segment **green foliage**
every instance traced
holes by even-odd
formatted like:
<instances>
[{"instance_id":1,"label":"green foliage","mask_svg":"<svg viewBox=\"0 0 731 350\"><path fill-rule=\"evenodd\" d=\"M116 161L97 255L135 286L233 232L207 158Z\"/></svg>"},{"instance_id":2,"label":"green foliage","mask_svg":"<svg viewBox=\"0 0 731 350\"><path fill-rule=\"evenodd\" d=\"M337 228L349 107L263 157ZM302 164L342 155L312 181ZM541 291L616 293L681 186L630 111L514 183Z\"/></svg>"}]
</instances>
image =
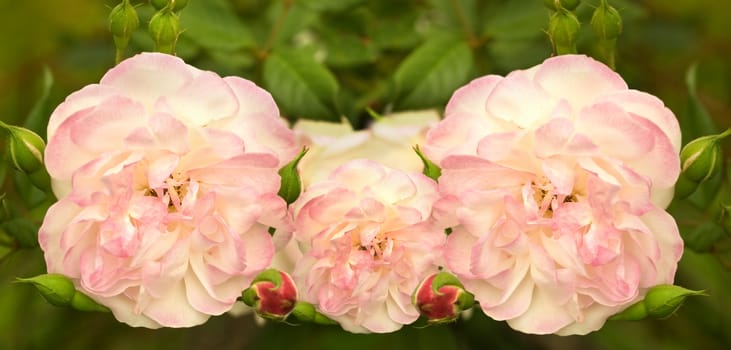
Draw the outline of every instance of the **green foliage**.
<instances>
[{"instance_id":1,"label":"green foliage","mask_svg":"<svg viewBox=\"0 0 731 350\"><path fill-rule=\"evenodd\" d=\"M336 98L339 88L336 78L327 68L316 60L311 53L305 50L280 49L273 52L267 58L263 68L263 75L264 85L274 96L277 103L285 114L295 118L301 118L336 121L340 119L336 104Z\"/></svg>"},{"instance_id":2,"label":"green foliage","mask_svg":"<svg viewBox=\"0 0 731 350\"><path fill-rule=\"evenodd\" d=\"M472 72L473 59L468 44L451 36L435 36L427 41L421 46L412 52L401 64L396 71L393 78L396 92L396 105L402 109L414 109L431 107L435 102L441 105L445 103L453 91L468 81L468 77Z\"/></svg>"},{"instance_id":3,"label":"green foliage","mask_svg":"<svg viewBox=\"0 0 731 350\"><path fill-rule=\"evenodd\" d=\"M338 122L343 115L357 128L363 128L371 118L368 108L380 113L416 108L442 108L453 90L475 77L531 67L552 54L547 30L551 13L540 0L191 0L181 12L175 52L191 64L224 75L240 75L270 90L287 119L311 118ZM731 237L726 231L731 194L728 168L708 179L686 200L676 200L669 209L677 221L687 246L676 279L682 285L710 290L710 297L690 299L670 320L635 323L613 322L585 337L562 338L519 334L477 312L468 321L426 330L407 327L398 333L383 335L352 335L334 327L268 325L260 329L250 317L215 316L207 324L191 329L144 330L118 324L110 315L74 312L64 308L51 308L33 292L9 282L17 275L32 276L44 273L43 256L37 248L36 232L53 198L35 187L29 177L16 171L6 161L0 162L0 262L0 329L0 348L19 349L55 348L60 349L103 348L116 349L291 348L294 343L324 349L421 348L425 349L516 348L642 349L653 348L731 348L731 314L723 311L731 309ZM683 130L683 143L730 127L731 68L727 16L731 6L724 1L609 0L623 21L623 30L615 45L616 68L632 87L658 95L676 114ZM105 17L119 1L9 1L0 17L0 117L5 124L23 126L45 138L45 125L52 109L71 92L97 80L114 62L114 45ZM574 7L580 25L575 50L607 61L597 34L589 24L601 0L559 1L566 8ZM127 55L154 48L155 42L147 30L155 11L148 1L131 1L139 15L139 29L131 33Z\"/></svg>"}]
</instances>

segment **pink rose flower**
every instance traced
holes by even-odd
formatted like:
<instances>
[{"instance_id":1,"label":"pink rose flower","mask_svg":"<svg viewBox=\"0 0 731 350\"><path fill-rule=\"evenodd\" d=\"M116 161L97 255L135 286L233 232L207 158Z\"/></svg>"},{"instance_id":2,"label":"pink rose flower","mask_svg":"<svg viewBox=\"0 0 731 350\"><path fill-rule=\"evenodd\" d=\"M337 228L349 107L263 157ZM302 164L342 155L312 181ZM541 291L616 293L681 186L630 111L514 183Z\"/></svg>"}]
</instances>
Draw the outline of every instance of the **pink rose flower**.
<instances>
[{"instance_id":1,"label":"pink rose flower","mask_svg":"<svg viewBox=\"0 0 731 350\"><path fill-rule=\"evenodd\" d=\"M288 227L286 203L277 196L280 179L276 171L294 157L298 151L293 132L288 129L270 95L249 81L235 77L222 78L214 73L193 68L174 56L146 53L126 60L106 73L99 84L90 85L71 95L53 113L49 122L45 160L59 201L49 209L38 236L49 272L64 274L74 281L76 288L111 309L117 319L133 326L156 327L186 327L204 323L211 316L228 311L255 275L268 266L274 252L274 244L268 232L269 227Z\"/></svg>"},{"instance_id":2,"label":"pink rose flower","mask_svg":"<svg viewBox=\"0 0 731 350\"><path fill-rule=\"evenodd\" d=\"M512 328L529 333L584 334L600 328L607 318L642 298L650 286L672 282L683 247L676 223L664 209L670 201L679 171L680 132L676 118L656 97L629 88L618 74L591 58L575 55L554 57L531 69L512 72L506 77L488 76L477 79L455 92L447 106L445 119L429 132L425 153L443 168L438 187L444 198L435 205L436 216L449 221L453 228L445 249L446 264L475 296L486 314L498 320L507 320Z\"/></svg>"},{"instance_id":3,"label":"pink rose flower","mask_svg":"<svg viewBox=\"0 0 731 350\"><path fill-rule=\"evenodd\" d=\"M368 160L354 160L336 169L327 180L311 185L290 208L295 218L294 237L302 249L303 256L296 264L294 276L302 299L313 304L323 314L339 322L345 330L358 333L373 332L382 333L395 331L418 318L419 312L411 302L411 295L422 280L430 274L436 272L445 239L443 227L437 227L431 218L432 204L438 198L437 187L433 180L419 173L409 173L392 169Z\"/></svg>"},{"instance_id":4,"label":"pink rose flower","mask_svg":"<svg viewBox=\"0 0 731 350\"><path fill-rule=\"evenodd\" d=\"M439 121L439 114L433 110L423 110L397 113L384 116L380 119L375 121L365 130L354 131L348 122L343 120L340 124L306 120L299 120L293 128L303 144L309 148L307 155L303 158L298 167L303 184L305 188L312 183L325 180L334 169L348 161L358 159L370 159L388 167L405 171L422 172L423 163L413 149L414 145L424 143L428 129Z\"/></svg>"}]
</instances>

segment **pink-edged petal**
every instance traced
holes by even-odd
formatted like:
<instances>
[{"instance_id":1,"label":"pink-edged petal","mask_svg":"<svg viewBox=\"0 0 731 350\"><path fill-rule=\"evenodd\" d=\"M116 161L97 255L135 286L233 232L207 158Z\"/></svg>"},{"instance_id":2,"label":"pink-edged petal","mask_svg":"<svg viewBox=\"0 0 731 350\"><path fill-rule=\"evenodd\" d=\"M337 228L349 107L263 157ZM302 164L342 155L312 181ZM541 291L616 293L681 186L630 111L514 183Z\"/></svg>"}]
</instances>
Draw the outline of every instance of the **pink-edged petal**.
<instances>
[{"instance_id":1,"label":"pink-edged petal","mask_svg":"<svg viewBox=\"0 0 731 350\"><path fill-rule=\"evenodd\" d=\"M447 105L445 111L445 115L449 116L453 114L462 112L484 114L485 101L497 84L504 78L496 75L488 75L474 80L454 92Z\"/></svg>"},{"instance_id":2,"label":"pink-edged petal","mask_svg":"<svg viewBox=\"0 0 731 350\"><path fill-rule=\"evenodd\" d=\"M206 322L210 316L196 310L191 304L188 298L184 280L180 281L170 286L165 295L150 302L143 311L146 316L163 326L175 328L182 327L189 327L202 324Z\"/></svg>"},{"instance_id":3,"label":"pink-edged petal","mask_svg":"<svg viewBox=\"0 0 731 350\"><path fill-rule=\"evenodd\" d=\"M175 92L166 96L166 101L173 111L175 116L190 125L204 126L213 121L230 117L234 115L239 109L239 103L234 93L226 82L215 73L207 71L203 71L188 81Z\"/></svg>"},{"instance_id":4,"label":"pink-edged petal","mask_svg":"<svg viewBox=\"0 0 731 350\"><path fill-rule=\"evenodd\" d=\"M149 108L155 104L159 97L173 94L187 84L199 74L199 70L186 64L180 59L174 56L157 53L142 53L124 61L106 73L99 84L112 86L119 90L121 94L142 102Z\"/></svg>"},{"instance_id":5,"label":"pink-edged petal","mask_svg":"<svg viewBox=\"0 0 731 350\"><path fill-rule=\"evenodd\" d=\"M652 179L653 185L662 188L672 187L675 182L680 170L679 156L663 131L646 119L633 116L628 114L617 105L609 103L600 103L583 110L577 122L577 132L591 136L592 140L599 148L603 155L614 157L621 159L636 172Z\"/></svg>"},{"instance_id":6,"label":"pink-edged petal","mask_svg":"<svg viewBox=\"0 0 731 350\"><path fill-rule=\"evenodd\" d=\"M69 95L52 113L49 119L47 130L48 139L52 138L58 128L65 120L79 111L87 109L95 106L101 102L119 93L114 87L97 84L91 84Z\"/></svg>"},{"instance_id":7,"label":"pink-edged petal","mask_svg":"<svg viewBox=\"0 0 731 350\"><path fill-rule=\"evenodd\" d=\"M627 90L627 86L621 76L602 63L583 55L563 55L550 58L543 62L537 69L533 78L537 85L546 91L550 91L554 96L567 100L575 108L588 105L603 95L622 90Z\"/></svg>"},{"instance_id":8,"label":"pink-edged petal","mask_svg":"<svg viewBox=\"0 0 731 350\"><path fill-rule=\"evenodd\" d=\"M621 91L605 96L596 102L607 101L618 105L628 113L648 120L654 124L667 135L676 153L680 152L681 142L681 131L676 117L664 104L660 99L647 93L635 90Z\"/></svg>"},{"instance_id":9,"label":"pink-edged petal","mask_svg":"<svg viewBox=\"0 0 731 350\"><path fill-rule=\"evenodd\" d=\"M509 326L514 329L525 333L536 334L548 334L553 333L565 327L575 321L573 317L567 311L564 306L556 304L556 301L551 299L550 295L540 288L535 288L532 295L530 307L524 313L517 317L507 320Z\"/></svg>"},{"instance_id":10,"label":"pink-edged petal","mask_svg":"<svg viewBox=\"0 0 731 350\"><path fill-rule=\"evenodd\" d=\"M496 85L485 102L485 108L491 117L496 118L512 123L515 129L520 129L533 128L551 116L554 109L558 106L560 101L542 89L532 81L522 71L514 71ZM530 100L530 104L525 102Z\"/></svg>"}]
</instances>

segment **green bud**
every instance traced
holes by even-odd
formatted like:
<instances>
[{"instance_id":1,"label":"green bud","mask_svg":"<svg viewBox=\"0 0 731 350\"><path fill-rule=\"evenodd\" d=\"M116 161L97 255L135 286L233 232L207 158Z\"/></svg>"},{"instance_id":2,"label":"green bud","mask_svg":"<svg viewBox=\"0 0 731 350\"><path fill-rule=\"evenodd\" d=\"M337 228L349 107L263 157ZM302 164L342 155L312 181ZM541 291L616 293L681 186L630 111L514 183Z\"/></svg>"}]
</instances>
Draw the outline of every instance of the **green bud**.
<instances>
[{"instance_id":1,"label":"green bud","mask_svg":"<svg viewBox=\"0 0 731 350\"><path fill-rule=\"evenodd\" d=\"M578 32L580 28L580 24L575 14L565 9L560 8L550 17L549 24L548 33L556 54L560 55L565 54L572 54L577 52L576 47L576 43Z\"/></svg>"},{"instance_id":2,"label":"green bud","mask_svg":"<svg viewBox=\"0 0 731 350\"><path fill-rule=\"evenodd\" d=\"M42 191L49 193L52 191L50 177L48 173L45 168L41 168L32 173L28 174L28 177L32 184Z\"/></svg>"},{"instance_id":3,"label":"green bud","mask_svg":"<svg viewBox=\"0 0 731 350\"><path fill-rule=\"evenodd\" d=\"M51 304L57 306L69 306L76 291L76 290L71 280L64 276L59 274L45 274L29 278L17 278L17 282L22 283L28 283L33 284L42 296Z\"/></svg>"},{"instance_id":4,"label":"green bud","mask_svg":"<svg viewBox=\"0 0 731 350\"><path fill-rule=\"evenodd\" d=\"M659 285L650 289L643 300L632 305L623 311L610 317L609 320L641 320L649 317L654 318L666 318L672 315L683 303L688 296L701 295L706 295L704 291L692 291L679 286L671 285Z\"/></svg>"},{"instance_id":5,"label":"green bud","mask_svg":"<svg viewBox=\"0 0 731 350\"><path fill-rule=\"evenodd\" d=\"M422 161L423 165L424 165L423 170L423 174L431 178L436 181L438 181L438 179L441 175L441 168L426 157L421 151L418 145L412 147Z\"/></svg>"},{"instance_id":6,"label":"green bud","mask_svg":"<svg viewBox=\"0 0 731 350\"><path fill-rule=\"evenodd\" d=\"M110 310L106 307L97 303L92 299L86 295L80 292L76 291L72 298L70 302L70 306L75 309L80 311L95 312L109 312Z\"/></svg>"},{"instance_id":7,"label":"green bud","mask_svg":"<svg viewBox=\"0 0 731 350\"><path fill-rule=\"evenodd\" d=\"M127 47L132 32L134 32L139 26L139 18L135 9L129 0L123 0L122 2L112 9L109 18L109 29L113 36L115 45L120 51Z\"/></svg>"},{"instance_id":8,"label":"green bud","mask_svg":"<svg viewBox=\"0 0 731 350\"><path fill-rule=\"evenodd\" d=\"M689 290L679 286L673 285L659 285L650 289L646 295L644 300L647 310L648 316L655 318L665 318L671 316L683 303L688 296L702 295L706 295L705 290L697 291Z\"/></svg>"},{"instance_id":9,"label":"green bud","mask_svg":"<svg viewBox=\"0 0 731 350\"><path fill-rule=\"evenodd\" d=\"M41 137L29 130L18 126L8 125L0 122L0 127L4 128L9 134L7 141L7 152L9 153L11 162L15 168L27 174L33 173L39 169L43 168L43 154L45 147L45 143Z\"/></svg>"},{"instance_id":10,"label":"green bud","mask_svg":"<svg viewBox=\"0 0 731 350\"><path fill-rule=\"evenodd\" d=\"M646 304L642 301L640 301L634 304L633 304L621 312L610 317L609 320L615 321L615 320L619 321L620 320L633 321L642 320L648 317Z\"/></svg>"},{"instance_id":11,"label":"green bud","mask_svg":"<svg viewBox=\"0 0 731 350\"><path fill-rule=\"evenodd\" d=\"M176 12L180 11L181 10L188 5L188 0L151 0L150 2L155 9L157 10L161 10L170 4L172 5L172 10Z\"/></svg>"},{"instance_id":12,"label":"green bud","mask_svg":"<svg viewBox=\"0 0 731 350\"><path fill-rule=\"evenodd\" d=\"M731 134L731 129L727 129L723 134L705 136L695 139L684 146L680 153L681 167L682 174L689 180L700 183L707 180L720 172L722 165L722 153L719 141Z\"/></svg>"},{"instance_id":13,"label":"green bud","mask_svg":"<svg viewBox=\"0 0 731 350\"><path fill-rule=\"evenodd\" d=\"M616 39L622 31L623 25L622 19L618 11L603 0L593 13L591 20L591 25L594 31L601 40L607 40Z\"/></svg>"},{"instance_id":14,"label":"green bud","mask_svg":"<svg viewBox=\"0 0 731 350\"><path fill-rule=\"evenodd\" d=\"M681 173L675 185L675 190L674 197L677 199L681 199L685 198L695 192L698 187L701 183L694 181L690 180L682 173Z\"/></svg>"},{"instance_id":15,"label":"green bud","mask_svg":"<svg viewBox=\"0 0 731 350\"><path fill-rule=\"evenodd\" d=\"M170 8L166 8L154 14L149 23L149 31L155 42L157 51L163 53L174 54L177 40L180 32L179 25L179 17Z\"/></svg>"},{"instance_id":16,"label":"green bud","mask_svg":"<svg viewBox=\"0 0 731 350\"><path fill-rule=\"evenodd\" d=\"M299 197L302 188L301 181L297 167L300 161L308 151L308 150L305 146L296 158L279 170L279 174L281 178L281 183L278 195L282 198L289 204L295 201Z\"/></svg>"},{"instance_id":17,"label":"green bud","mask_svg":"<svg viewBox=\"0 0 731 350\"><path fill-rule=\"evenodd\" d=\"M549 9L555 11L561 7L565 9L573 11L576 7L580 4L581 0L544 0L544 5Z\"/></svg>"}]
</instances>

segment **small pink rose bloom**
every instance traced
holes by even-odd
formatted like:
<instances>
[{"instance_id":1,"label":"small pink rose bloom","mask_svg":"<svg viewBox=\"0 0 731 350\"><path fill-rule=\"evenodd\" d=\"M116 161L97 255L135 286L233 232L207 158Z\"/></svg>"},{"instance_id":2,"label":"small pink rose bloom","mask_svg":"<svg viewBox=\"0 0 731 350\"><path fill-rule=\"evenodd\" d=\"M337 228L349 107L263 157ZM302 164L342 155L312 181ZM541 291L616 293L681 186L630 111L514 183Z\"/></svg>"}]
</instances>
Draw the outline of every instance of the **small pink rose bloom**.
<instances>
[{"instance_id":1,"label":"small pink rose bloom","mask_svg":"<svg viewBox=\"0 0 731 350\"><path fill-rule=\"evenodd\" d=\"M419 173L409 173L391 169L369 160L356 160L344 164L333 172L327 180L311 185L290 208L295 220L294 238L300 245L304 256L297 262L293 276L298 285L301 299L311 303L323 314L340 323L345 330L358 333L374 332L382 333L395 331L417 319L419 312L411 302L411 295L422 280L437 269L445 239L443 227L437 227L431 217L432 205L438 197L435 181Z\"/></svg>"},{"instance_id":2,"label":"small pink rose bloom","mask_svg":"<svg viewBox=\"0 0 731 350\"><path fill-rule=\"evenodd\" d=\"M53 112L48 125L48 143L45 158L58 202L49 209L38 236L49 272L63 274L71 278L78 289L112 310L116 318L133 326L156 327L186 327L204 323L211 316L228 311L255 275L268 266L274 252L274 244L267 231L269 227L288 227L286 204L277 194L279 187L278 169L295 157L298 150L293 132L288 129L270 95L249 81L235 77L222 78L214 73L197 69L172 56L145 52L127 60L106 73L99 84L90 85L71 95Z\"/></svg>"},{"instance_id":3,"label":"small pink rose bloom","mask_svg":"<svg viewBox=\"0 0 731 350\"><path fill-rule=\"evenodd\" d=\"M676 223L664 209L671 200L679 169L680 132L676 118L656 97L629 88L620 76L604 65L586 56L569 55L554 57L531 69L512 72L506 77L488 76L477 79L456 91L447 105L445 119L429 132L424 151L443 168L438 187L444 198L435 205L435 215L454 227L445 249L446 264L475 296L484 312L495 319L505 320L515 329L529 333L583 334L599 329L607 318L641 299L650 287L672 282L683 247Z\"/></svg>"}]
</instances>

